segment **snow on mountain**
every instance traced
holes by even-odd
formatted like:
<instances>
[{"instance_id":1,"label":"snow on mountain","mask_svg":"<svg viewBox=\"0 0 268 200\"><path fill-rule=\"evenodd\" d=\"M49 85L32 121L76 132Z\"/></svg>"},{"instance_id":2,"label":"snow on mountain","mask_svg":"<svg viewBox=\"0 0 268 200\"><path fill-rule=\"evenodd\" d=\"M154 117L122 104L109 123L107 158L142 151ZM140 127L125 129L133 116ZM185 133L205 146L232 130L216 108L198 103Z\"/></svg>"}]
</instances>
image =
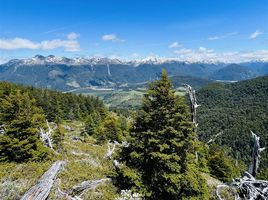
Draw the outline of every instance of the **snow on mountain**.
<instances>
[{"instance_id":1,"label":"snow on mountain","mask_svg":"<svg viewBox=\"0 0 268 200\"><path fill-rule=\"evenodd\" d=\"M163 64L166 63L171 63L175 62L189 64L216 64L214 65L225 64L222 62L211 60L193 61L194 62L189 61L185 61L179 58L175 57L176 58L171 58L152 56L147 57L139 59L131 60L122 60L117 58L99 57L79 57L75 58L57 57L53 55L50 55L46 57L41 55L37 55L32 58L22 59L13 59L4 64L8 66L19 65L17 66L23 65L27 66L28 65L41 65L50 64L48 65L57 64L70 65L74 66L83 65L104 65L111 64L118 65L122 64L127 65L131 65L135 67L146 64L157 65ZM266 61L264 60L257 60L255 61L251 61L255 63L257 62L261 63ZM252 62L248 62L246 63L250 63Z\"/></svg>"}]
</instances>

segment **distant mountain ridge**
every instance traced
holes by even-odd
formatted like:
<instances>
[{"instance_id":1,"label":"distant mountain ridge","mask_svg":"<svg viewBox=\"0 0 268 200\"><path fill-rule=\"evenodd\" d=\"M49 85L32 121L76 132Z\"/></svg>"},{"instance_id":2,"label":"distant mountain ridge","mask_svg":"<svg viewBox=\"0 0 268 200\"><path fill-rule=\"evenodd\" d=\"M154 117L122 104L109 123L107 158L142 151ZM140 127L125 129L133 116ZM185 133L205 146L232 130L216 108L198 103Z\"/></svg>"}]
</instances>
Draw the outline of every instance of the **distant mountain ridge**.
<instances>
[{"instance_id":1,"label":"distant mountain ridge","mask_svg":"<svg viewBox=\"0 0 268 200\"><path fill-rule=\"evenodd\" d=\"M252 69L251 69L248 67L243 66L236 64L231 64L216 71L212 73L213 74L209 77L212 79L215 80L243 80L250 79L256 77L257 77L257 72Z\"/></svg>"},{"instance_id":2,"label":"distant mountain ridge","mask_svg":"<svg viewBox=\"0 0 268 200\"><path fill-rule=\"evenodd\" d=\"M0 65L0 80L2 80L29 85L54 89L65 91L79 88L95 86L100 87L109 87L118 88L140 84L157 79L161 73L163 67L167 70L170 76L188 76L215 80L222 76L226 80L240 80L247 79L266 74L268 62L243 63L235 65L237 67L227 67L231 65L226 63L200 62L192 63L179 61L175 59L149 57L145 59L127 61L116 59L93 57L82 57L74 58L58 57L51 55L47 56L37 55L32 58L26 59L14 59L4 64ZM252 73L246 73L244 72L251 69ZM236 75L233 77L234 70Z\"/></svg>"}]
</instances>

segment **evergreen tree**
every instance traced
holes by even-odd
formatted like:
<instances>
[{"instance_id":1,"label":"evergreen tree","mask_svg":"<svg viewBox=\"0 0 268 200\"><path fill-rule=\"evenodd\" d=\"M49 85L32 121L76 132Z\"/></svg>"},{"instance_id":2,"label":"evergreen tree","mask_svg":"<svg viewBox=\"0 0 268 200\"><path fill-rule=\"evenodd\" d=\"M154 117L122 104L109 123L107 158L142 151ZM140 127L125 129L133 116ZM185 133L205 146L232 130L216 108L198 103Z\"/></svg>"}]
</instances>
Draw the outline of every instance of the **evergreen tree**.
<instances>
[{"instance_id":1,"label":"evergreen tree","mask_svg":"<svg viewBox=\"0 0 268 200\"><path fill-rule=\"evenodd\" d=\"M52 136L53 142L54 147L59 151L60 150L62 150L62 142L63 144L65 134L64 133L64 128L59 124L57 124L57 127L55 131L54 131Z\"/></svg>"},{"instance_id":2,"label":"evergreen tree","mask_svg":"<svg viewBox=\"0 0 268 200\"><path fill-rule=\"evenodd\" d=\"M210 146L209 151L208 161L208 165L210 172L211 175L215 177L224 182L228 182L232 180L233 178L240 177L246 168L240 162L236 164L235 160L234 159L230 157L230 149L229 151L226 147L224 148L214 144Z\"/></svg>"},{"instance_id":3,"label":"evergreen tree","mask_svg":"<svg viewBox=\"0 0 268 200\"><path fill-rule=\"evenodd\" d=\"M118 172L118 184L122 187L127 189L131 188L143 194L146 199L203 199L208 199L207 186L199 171L197 162L195 158L196 143L196 136L193 130L193 126L189 118L188 108L183 98L175 95L166 71L163 71L161 79L150 84L147 93L144 97L142 107L130 134L131 138L129 142L129 146L122 149L121 157L123 165Z\"/></svg>"},{"instance_id":4,"label":"evergreen tree","mask_svg":"<svg viewBox=\"0 0 268 200\"><path fill-rule=\"evenodd\" d=\"M93 113L89 115L88 116L86 119L85 123L85 127L84 131L87 135L92 136L96 133L96 128L99 126L101 119L100 115L97 113Z\"/></svg>"},{"instance_id":5,"label":"evergreen tree","mask_svg":"<svg viewBox=\"0 0 268 200\"><path fill-rule=\"evenodd\" d=\"M2 97L0 101L0 122L4 127L4 134L0 135L0 161L12 161L19 162L31 160L40 160L46 157L48 153L46 148L43 145L41 141L39 136L39 132L38 128L45 126L45 118L41 110L35 105L35 100L29 97L28 93L23 93L18 90L12 92L7 96Z\"/></svg>"},{"instance_id":6,"label":"evergreen tree","mask_svg":"<svg viewBox=\"0 0 268 200\"><path fill-rule=\"evenodd\" d=\"M108 140L120 142L122 141L122 137L123 137L122 131L120 127L120 123L119 122L118 117L113 114L108 114L98 128L96 132L95 136L99 142L103 142Z\"/></svg>"}]
</instances>

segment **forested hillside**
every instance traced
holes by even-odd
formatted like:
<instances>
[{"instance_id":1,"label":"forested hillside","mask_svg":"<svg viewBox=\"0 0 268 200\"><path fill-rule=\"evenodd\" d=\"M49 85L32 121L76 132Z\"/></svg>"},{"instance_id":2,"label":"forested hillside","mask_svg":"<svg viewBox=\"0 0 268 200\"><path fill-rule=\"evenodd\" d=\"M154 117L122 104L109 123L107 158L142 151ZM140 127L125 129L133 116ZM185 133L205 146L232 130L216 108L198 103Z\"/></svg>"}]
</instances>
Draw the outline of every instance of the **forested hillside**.
<instances>
[{"instance_id":1,"label":"forested hillside","mask_svg":"<svg viewBox=\"0 0 268 200\"><path fill-rule=\"evenodd\" d=\"M217 134L222 131L222 134L218 136L215 142L220 145L225 145L232 148L232 153L234 158L243 160L248 164L251 152L251 145L249 142L251 139L250 129L261 137L261 146L268 146L268 98L267 100L268 92L268 76L258 78L239 82L232 84L223 84L217 83L206 86L198 91L197 94L198 102L201 106L198 110L198 120L199 126L198 130L199 136L202 140L207 141L212 138L212 136ZM261 165L262 169L267 169L268 163L268 152L266 149L262 155Z\"/></svg>"},{"instance_id":2,"label":"forested hillside","mask_svg":"<svg viewBox=\"0 0 268 200\"><path fill-rule=\"evenodd\" d=\"M64 120L76 120L84 118L91 113L96 112L104 112L106 108L102 102L96 98L91 96L75 95L77 94L59 92L46 89L41 89L33 87L28 87L20 85L17 85L6 82L0 82L0 98L2 98L7 95L7 96L14 91L19 90L24 93L28 93L30 97L35 99L37 106L42 108L47 120L52 121L63 119Z\"/></svg>"}]
</instances>

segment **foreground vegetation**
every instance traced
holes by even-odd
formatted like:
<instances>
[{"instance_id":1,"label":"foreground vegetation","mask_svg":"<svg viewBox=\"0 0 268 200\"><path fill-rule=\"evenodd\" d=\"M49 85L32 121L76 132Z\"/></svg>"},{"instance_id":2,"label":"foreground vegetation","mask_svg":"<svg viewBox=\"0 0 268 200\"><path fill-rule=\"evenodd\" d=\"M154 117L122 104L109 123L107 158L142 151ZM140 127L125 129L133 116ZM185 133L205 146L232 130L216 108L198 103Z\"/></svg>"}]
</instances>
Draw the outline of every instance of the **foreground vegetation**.
<instances>
[{"instance_id":1,"label":"foreground vegetation","mask_svg":"<svg viewBox=\"0 0 268 200\"><path fill-rule=\"evenodd\" d=\"M56 160L63 160L67 162L65 167L58 175L48 199L64 199L59 193L69 191L76 185L87 180L95 180L110 177L113 182L106 182L93 189L83 191L80 197L84 199L124 199L123 195L137 194L139 199L214 199L216 185L221 182L229 182L232 178L239 177L245 166L242 159L232 158L235 151L221 144L222 138L211 144L206 144L198 140L198 136L191 121L191 114L185 98L176 94L166 73L163 71L162 78L150 84L143 98L141 109L131 115L121 112L110 112L97 98L71 94L65 94L53 91L20 86L7 83L0 83L0 157L0 199L19 199ZM53 149L46 147L40 137L40 128L47 130L52 127ZM117 144L117 142L124 145L118 145L113 155L107 157L108 144ZM206 96L199 95L203 109L211 106L204 101ZM211 125L208 120L200 119L206 126ZM255 84L256 88L263 88L267 85ZM267 173L263 166L262 177ZM207 141L209 137L202 138L199 132L199 137ZM207 92L211 91L210 87L204 88ZM201 109L200 113L205 117L205 112ZM204 126L200 124L200 130L204 130ZM264 94L264 101L268 94ZM228 87L215 85L215 87ZM217 104L212 102L212 106Z\"/></svg>"}]
</instances>

